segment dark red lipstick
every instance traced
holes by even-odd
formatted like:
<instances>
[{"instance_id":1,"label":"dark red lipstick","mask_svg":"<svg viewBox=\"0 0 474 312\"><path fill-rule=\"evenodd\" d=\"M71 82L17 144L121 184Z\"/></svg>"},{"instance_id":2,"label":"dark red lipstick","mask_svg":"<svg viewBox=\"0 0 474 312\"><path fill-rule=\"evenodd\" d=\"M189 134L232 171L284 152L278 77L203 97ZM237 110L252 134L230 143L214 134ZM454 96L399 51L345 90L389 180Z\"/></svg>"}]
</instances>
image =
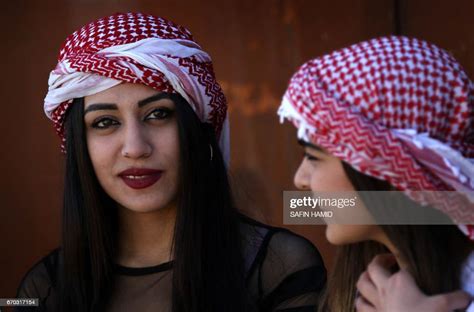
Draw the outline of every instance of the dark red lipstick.
<instances>
[{"instance_id":1,"label":"dark red lipstick","mask_svg":"<svg viewBox=\"0 0 474 312\"><path fill-rule=\"evenodd\" d=\"M149 187L156 183L161 177L163 171L159 170L144 168L132 168L125 170L118 174L118 175L124 182L128 186L134 189L141 189Z\"/></svg>"}]
</instances>

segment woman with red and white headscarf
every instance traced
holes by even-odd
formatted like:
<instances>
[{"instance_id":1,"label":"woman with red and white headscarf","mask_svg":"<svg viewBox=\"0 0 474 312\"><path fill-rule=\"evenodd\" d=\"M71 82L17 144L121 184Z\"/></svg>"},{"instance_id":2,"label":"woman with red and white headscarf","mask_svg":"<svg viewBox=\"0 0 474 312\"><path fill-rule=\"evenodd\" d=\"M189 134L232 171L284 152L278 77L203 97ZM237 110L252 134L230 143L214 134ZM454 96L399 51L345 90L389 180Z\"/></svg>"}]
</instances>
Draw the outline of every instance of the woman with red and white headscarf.
<instances>
[{"instance_id":1,"label":"woman with red and white headscarf","mask_svg":"<svg viewBox=\"0 0 474 312\"><path fill-rule=\"evenodd\" d=\"M187 29L162 18L138 13L121 13L100 19L82 27L67 38L60 52L57 66L51 73L44 109L62 140L62 148L66 155L66 168L61 246L34 266L25 276L18 291L18 297L39 298L41 311L169 311L177 312L270 311L304 311L316 307L320 291L325 283L325 269L318 251L310 242L286 230L264 225L240 215L233 203L227 176L229 150L227 106L225 98L215 78L210 57L195 41Z\"/></svg>"},{"instance_id":2,"label":"woman with red and white headscarf","mask_svg":"<svg viewBox=\"0 0 474 312\"><path fill-rule=\"evenodd\" d=\"M328 286L321 311L351 311L357 308L375 312L377 298L364 298L356 295L356 283L375 255L390 252L396 260L388 264L391 270L409 272L423 292L430 295L443 293L462 288L474 296L474 257L471 253L474 249L474 227L474 211L474 86L458 63L450 54L434 45L420 40L403 37L385 37L356 44L307 62L293 75L278 112L281 118L290 120L298 129L298 137L305 150L306 155L295 175L295 184L299 189L317 191L400 191L405 195L385 209L370 202L364 202L364 206L377 221L377 216L407 214L408 205L432 213L440 212L441 217L447 216L460 225L327 224L326 237L333 244L340 245L333 274L328 278ZM382 268L380 264L374 263L371 267Z\"/></svg>"}]
</instances>

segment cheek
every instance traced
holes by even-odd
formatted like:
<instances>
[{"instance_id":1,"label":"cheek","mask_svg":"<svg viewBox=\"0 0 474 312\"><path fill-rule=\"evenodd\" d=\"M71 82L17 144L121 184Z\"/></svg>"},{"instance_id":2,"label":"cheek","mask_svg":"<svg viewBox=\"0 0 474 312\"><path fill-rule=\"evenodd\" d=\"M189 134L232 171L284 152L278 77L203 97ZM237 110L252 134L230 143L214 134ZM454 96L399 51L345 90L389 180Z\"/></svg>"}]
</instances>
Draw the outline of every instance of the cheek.
<instances>
[{"instance_id":1,"label":"cheek","mask_svg":"<svg viewBox=\"0 0 474 312\"><path fill-rule=\"evenodd\" d=\"M173 198L177 196L178 189L180 182L179 170L180 168L180 147L177 126L176 129L172 128L165 132L162 132L160 136L156 138L155 149L155 156L159 163L166 172L162 183L164 192Z\"/></svg>"},{"instance_id":2,"label":"cheek","mask_svg":"<svg viewBox=\"0 0 474 312\"><path fill-rule=\"evenodd\" d=\"M178 132L177 125L173 125L166 129L166 131L161 131L160 134L155 136L155 152L158 157L165 163L168 169L174 172L178 170L180 159L180 154L179 137Z\"/></svg>"},{"instance_id":3,"label":"cheek","mask_svg":"<svg viewBox=\"0 0 474 312\"><path fill-rule=\"evenodd\" d=\"M349 191L353 191L354 189L353 185L347 177L340 161L335 159L331 159L316 165L311 175L311 188L313 191L326 192Z\"/></svg>"},{"instance_id":4,"label":"cheek","mask_svg":"<svg viewBox=\"0 0 474 312\"><path fill-rule=\"evenodd\" d=\"M117 155L116 140L112 136L106 137L100 137L87 135L87 147L94 171L99 181L103 186L106 181L107 177L113 176L111 174L113 171L113 167L116 162L116 153Z\"/></svg>"}]
</instances>

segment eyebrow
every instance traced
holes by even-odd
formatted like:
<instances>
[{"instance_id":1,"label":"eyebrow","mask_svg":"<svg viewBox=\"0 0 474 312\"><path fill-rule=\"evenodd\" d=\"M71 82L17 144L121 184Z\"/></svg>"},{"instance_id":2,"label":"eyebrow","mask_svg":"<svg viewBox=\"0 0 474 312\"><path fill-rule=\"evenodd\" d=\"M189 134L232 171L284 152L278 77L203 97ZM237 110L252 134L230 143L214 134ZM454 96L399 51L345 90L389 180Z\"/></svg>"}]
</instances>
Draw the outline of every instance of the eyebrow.
<instances>
[{"instance_id":1,"label":"eyebrow","mask_svg":"<svg viewBox=\"0 0 474 312\"><path fill-rule=\"evenodd\" d=\"M323 153L326 153L326 151L322 148L309 142L299 139L298 142L298 144L304 147L308 147L314 149Z\"/></svg>"},{"instance_id":2,"label":"eyebrow","mask_svg":"<svg viewBox=\"0 0 474 312\"><path fill-rule=\"evenodd\" d=\"M84 111L84 115L90 112L100 110L117 110L118 108L116 104L110 103L96 103L89 105ZM163 99L169 99L170 97L168 93L160 92L162 93L159 93L139 101L138 102L138 107L141 108L145 106L150 103Z\"/></svg>"},{"instance_id":3,"label":"eyebrow","mask_svg":"<svg viewBox=\"0 0 474 312\"><path fill-rule=\"evenodd\" d=\"M170 95L168 93L162 92L161 92L145 99L139 101L138 103L138 107L141 108L146 105L152 102L157 101L163 99L170 99Z\"/></svg>"}]
</instances>

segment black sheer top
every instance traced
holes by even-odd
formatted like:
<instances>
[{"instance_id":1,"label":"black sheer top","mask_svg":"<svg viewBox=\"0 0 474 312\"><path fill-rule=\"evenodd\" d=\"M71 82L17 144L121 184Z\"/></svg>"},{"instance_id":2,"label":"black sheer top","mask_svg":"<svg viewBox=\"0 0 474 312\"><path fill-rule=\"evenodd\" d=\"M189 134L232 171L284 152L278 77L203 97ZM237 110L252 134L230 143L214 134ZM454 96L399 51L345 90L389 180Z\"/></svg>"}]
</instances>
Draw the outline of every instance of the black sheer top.
<instances>
[{"instance_id":1,"label":"black sheer top","mask_svg":"<svg viewBox=\"0 0 474 312\"><path fill-rule=\"evenodd\" d=\"M326 270L319 252L310 241L285 229L267 226L259 223L250 223L244 222L241 226L243 232L247 238L244 251L245 259L247 287L260 312L270 311L291 312L314 312L317 306L320 293L326 282ZM132 268L116 265L115 269L116 275L114 289L106 311L115 312L130 311L171 312L171 291L173 268L173 261L150 267L138 268ZM40 307L35 311L55 311L52 307L57 295L56 282L56 272L61 250L57 249L37 263L24 277L19 287L17 294L17 298L40 298ZM18 309L14 311L31 311L31 308Z\"/></svg>"}]
</instances>

